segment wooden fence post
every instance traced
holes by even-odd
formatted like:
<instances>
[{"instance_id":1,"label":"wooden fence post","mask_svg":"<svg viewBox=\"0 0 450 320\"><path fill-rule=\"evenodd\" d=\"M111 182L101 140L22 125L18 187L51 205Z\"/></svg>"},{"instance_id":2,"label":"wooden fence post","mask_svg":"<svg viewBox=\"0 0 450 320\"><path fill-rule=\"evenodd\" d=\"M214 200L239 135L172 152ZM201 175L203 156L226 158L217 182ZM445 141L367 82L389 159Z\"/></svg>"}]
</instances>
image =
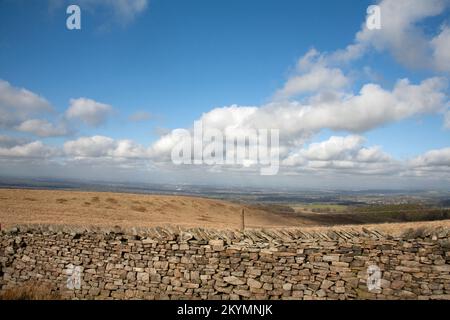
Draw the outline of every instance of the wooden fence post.
<instances>
[{"instance_id":1,"label":"wooden fence post","mask_svg":"<svg viewBox=\"0 0 450 320\"><path fill-rule=\"evenodd\" d=\"M242 208L241 215L241 230L244 231L245 229L245 210L246 209Z\"/></svg>"}]
</instances>

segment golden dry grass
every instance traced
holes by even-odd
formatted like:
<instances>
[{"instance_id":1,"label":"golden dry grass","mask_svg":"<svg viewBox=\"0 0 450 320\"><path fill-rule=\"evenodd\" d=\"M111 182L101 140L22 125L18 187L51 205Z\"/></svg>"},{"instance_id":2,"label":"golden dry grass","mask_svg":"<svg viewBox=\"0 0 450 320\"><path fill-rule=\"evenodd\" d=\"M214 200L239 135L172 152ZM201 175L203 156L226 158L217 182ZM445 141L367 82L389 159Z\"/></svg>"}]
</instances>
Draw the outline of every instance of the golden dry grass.
<instances>
[{"instance_id":1,"label":"golden dry grass","mask_svg":"<svg viewBox=\"0 0 450 320\"><path fill-rule=\"evenodd\" d=\"M4 189L0 189L0 222L2 226L7 227L17 224L54 224L98 226L147 227L170 225L178 225L186 227L233 228L239 228L242 205L226 201L186 196L154 195L100 192L63 191L55 190ZM292 216L280 215L257 208L246 206L245 221L247 227L257 227L297 226L313 225L309 221Z\"/></svg>"}]
</instances>

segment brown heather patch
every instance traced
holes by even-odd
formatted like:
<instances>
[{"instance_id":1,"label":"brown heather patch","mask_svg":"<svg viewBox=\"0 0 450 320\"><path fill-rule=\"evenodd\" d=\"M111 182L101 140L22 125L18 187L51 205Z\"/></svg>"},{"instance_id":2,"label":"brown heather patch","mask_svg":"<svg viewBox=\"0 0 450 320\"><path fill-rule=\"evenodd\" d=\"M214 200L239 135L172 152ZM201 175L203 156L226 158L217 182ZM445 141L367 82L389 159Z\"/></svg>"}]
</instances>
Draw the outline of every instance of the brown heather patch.
<instances>
[{"instance_id":1,"label":"brown heather patch","mask_svg":"<svg viewBox=\"0 0 450 320\"><path fill-rule=\"evenodd\" d=\"M142 212L146 212L147 211L145 207L141 206L131 206L131 209L134 211Z\"/></svg>"},{"instance_id":2,"label":"brown heather patch","mask_svg":"<svg viewBox=\"0 0 450 320\"><path fill-rule=\"evenodd\" d=\"M43 283L31 281L29 282L23 283L13 287L0 291L0 300L60 300L63 298L59 294L54 292L51 285Z\"/></svg>"},{"instance_id":3,"label":"brown heather patch","mask_svg":"<svg viewBox=\"0 0 450 320\"><path fill-rule=\"evenodd\" d=\"M114 198L108 197L106 200L106 202L108 202L112 204L118 204L118 200Z\"/></svg>"}]
</instances>

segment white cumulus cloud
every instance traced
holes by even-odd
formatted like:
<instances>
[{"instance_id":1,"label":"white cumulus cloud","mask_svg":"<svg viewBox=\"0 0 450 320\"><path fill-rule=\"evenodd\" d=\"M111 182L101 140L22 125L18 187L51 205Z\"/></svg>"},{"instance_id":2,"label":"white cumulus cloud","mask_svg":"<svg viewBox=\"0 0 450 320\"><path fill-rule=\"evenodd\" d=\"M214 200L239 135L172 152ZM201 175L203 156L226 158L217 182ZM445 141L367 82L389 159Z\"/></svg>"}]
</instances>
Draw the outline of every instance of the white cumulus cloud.
<instances>
[{"instance_id":1,"label":"white cumulus cloud","mask_svg":"<svg viewBox=\"0 0 450 320\"><path fill-rule=\"evenodd\" d=\"M58 151L56 148L45 145L40 141L35 141L29 143L8 147L0 147L0 157L3 158L49 158L59 155Z\"/></svg>"},{"instance_id":2,"label":"white cumulus cloud","mask_svg":"<svg viewBox=\"0 0 450 320\"><path fill-rule=\"evenodd\" d=\"M431 150L417 157L411 161L413 167L420 167L424 168L429 167L446 167L448 171L448 169L450 166L450 147L446 148Z\"/></svg>"},{"instance_id":3,"label":"white cumulus cloud","mask_svg":"<svg viewBox=\"0 0 450 320\"><path fill-rule=\"evenodd\" d=\"M18 130L18 131L31 133L41 137L47 137L64 136L68 134L69 132L68 128L62 123L55 125L43 119L31 119L23 122L14 129Z\"/></svg>"},{"instance_id":4,"label":"white cumulus cloud","mask_svg":"<svg viewBox=\"0 0 450 320\"><path fill-rule=\"evenodd\" d=\"M332 136L327 140L320 142L312 143L307 147L290 154L283 162L284 165L295 167L302 170L316 169L320 168L324 169L329 168L335 169L339 168L356 169L360 171L377 169L379 171L382 169L388 169L391 164L392 158L387 154L382 151L380 147L364 147L365 138L357 135L350 135L345 137L337 136Z\"/></svg>"},{"instance_id":5,"label":"white cumulus cloud","mask_svg":"<svg viewBox=\"0 0 450 320\"><path fill-rule=\"evenodd\" d=\"M446 80L442 78L429 78L418 84L411 84L407 79L399 80L391 91L385 89L375 84L365 84L357 95L346 95L331 101L320 101L313 104L305 104L298 102L274 102L261 107L234 106L217 108L203 114L200 118L204 127L217 129L225 133L248 129L279 129L281 142L293 146L301 145L313 135L323 129L342 130L359 133L381 126L388 123L401 120L415 115L441 112L447 103L448 99L444 91L446 87ZM153 145L153 149L164 152L177 142L176 134L171 133L163 136Z\"/></svg>"},{"instance_id":6,"label":"white cumulus cloud","mask_svg":"<svg viewBox=\"0 0 450 320\"><path fill-rule=\"evenodd\" d=\"M443 15L450 6L450 0L383 0L378 3L381 14L381 30L369 30L364 23L355 37L355 41L345 49L336 51L328 56L330 61L339 62L350 61L358 58L373 48L381 52L386 51L393 55L398 62L413 69L418 68L450 72L450 48L448 44L449 35L447 26L436 31L436 35L424 30L421 23L426 19Z\"/></svg>"},{"instance_id":7,"label":"white cumulus cloud","mask_svg":"<svg viewBox=\"0 0 450 320\"><path fill-rule=\"evenodd\" d=\"M70 99L70 105L66 112L66 117L69 119L76 119L80 120L86 124L90 126L94 127L98 126L102 124L106 121L108 116L111 114L113 109L110 105L98 102L91 99L85 98L80 98L76 99Z\"/></svg>"},{"instance_id":8,"label":"white cumulus cloud","mask_svg":"<svg viewBox=\"0 0 450 320\"><path fill-rule=\"evenodd\" d=\"M332 91L340 89L349 85L350 81L344 74L341 69L326 67L321 54L314 49L311 49L299 60L296 72L288 79L283 88L277 91L274 98L280 99L293 97L305 93L312 93L324 91Z\"/></svg>"},{"instance_id":9,"label":"white cumulus cloud","mask_svg":"<svg viewBox=\"0 0 450 320\"><path fill-rule=\"evenodd\" d=\"M446 26L442 28L441 33L434 38L431 43L433 50L433 56L435 65L438 70L443 70L450 71L450 27Z\"/></svg>"},{"instance_id":10,"label":"white cumulus cloud","mask_svg":"<svg viewBox=\"0 0 450 320\"><path fill-rule=\"evenodd\" d=\"M35 93L23 88L14 87L8 82L0 79L0 127L6 128L10 128L16 125L20 122L27 119L29 117L38 114L52 111L52 108L49 102L44 98Z\"/></svg>"},{"instance_id":11,"label":"white cumulus cloud","mask_svg":"<svg viewBox=\"0 0 450 320\"><path fill-rule=\"evenodd\" d=\"M292 101L276 101L260 107L234 105L227 107L216 108L203 114L198 120L202 123L204 132L209 129L219 130L225 137L239 133L245 136L250 130L269 129L279 129L280 137L279 153L284 164L297 165L307 163L309 168L352 168L362 171L366 168L368 172L380 172L384 170L387 162L392 162L390 156L384 153L380 147L362 147L364 139L358 135L351 135L347 137L333 137L324 143L310 145L309 149L301 149L314 135L324 129L354 133L362 133L389 123L399 121L419 114L437 114L442 112L448 103L448 98L445 92L447 81L443 78L434 77L415 84L406 79L399 80L391 90L387 90L376 84L365 84L358 94L347 94L337 95L332 99L312 99L307 103ZM149 153L153 160L170 161L171 150L180 143L184 129L176 129L157 140L149 149ZM192 128L186 128L192 133Z\"/></svg>"},{"instance_id":12,"label":"white cumulus cloud","mask_svg":"<svg viewBox=\"0 0 450 320\"><path fill-rule=\"evenodd\" d=\"M130 140L115 140L109 137L101 136L93 136L91 137L82 137L76 140L68 141L64 143L64 151L68 156L84 158L134 158L144 158L147 156L147 152L145 148Z\"/></svg>"}]
</instances>

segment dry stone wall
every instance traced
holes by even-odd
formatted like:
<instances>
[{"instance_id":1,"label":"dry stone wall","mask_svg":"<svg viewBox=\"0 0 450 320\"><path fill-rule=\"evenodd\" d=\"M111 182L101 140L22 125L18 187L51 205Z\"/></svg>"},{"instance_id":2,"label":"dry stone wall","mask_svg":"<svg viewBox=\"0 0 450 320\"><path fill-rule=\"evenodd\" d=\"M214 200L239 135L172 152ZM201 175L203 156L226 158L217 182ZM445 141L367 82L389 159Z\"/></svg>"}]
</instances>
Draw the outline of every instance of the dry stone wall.
<instances>
[{"instance_id":1,"label":"dry stone wall","mask_svg":"<svg viewBox=\"0 0 450 320\"><path fill-rule=\"evenodd\" d=\"M401 236L394 237L375 231L330 231L318 233L308 233L298 229L231 231L222 231L199 229L178 229L164 228L123 230L116 228L109 230L79 230L46 226L20 226L1 232L0 263L0 291L31 281L47 283L66 298L87 299L450 299L450 230L442 228L431 230L412 230Z\"/></svg>"}]
</instances>

